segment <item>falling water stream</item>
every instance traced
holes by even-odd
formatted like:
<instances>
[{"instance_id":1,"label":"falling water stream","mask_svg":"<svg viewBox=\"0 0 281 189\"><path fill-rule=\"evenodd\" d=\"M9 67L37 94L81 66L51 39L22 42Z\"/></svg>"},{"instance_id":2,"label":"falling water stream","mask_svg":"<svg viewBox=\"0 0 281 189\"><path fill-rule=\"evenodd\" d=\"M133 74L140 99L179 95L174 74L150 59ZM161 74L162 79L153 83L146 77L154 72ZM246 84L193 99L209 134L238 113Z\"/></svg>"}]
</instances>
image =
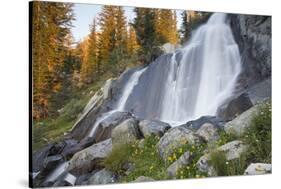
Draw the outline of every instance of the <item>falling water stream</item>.
<instances>
[{"instance_id":1,"label":"falling water stream","mask_svg":"<svg viewBox=\"0 0 281 189\"><path fill-rule=\"evenodd\" d=\"M125 85L123 86L121 95L114 110L103 114L95 123L89 135L92 136L98 124L107 118L113 113L117 111L127 111L133 113L137 116L146 119L157 119L174 125L178 125L197 118L204 115L215 115L218 107L229 97L233 94L237 77L241 71L240 56L238 46L235 41L230 27L227 21L227 15L223 13L215 13L209 19L207 23L202 25L193 33L192 37L184 47L175 51L172 55L163 55L166 59L160 58L145 68L135 71L130 77Z\"/></svg>"},{"instance_id":2,"label":"falling water stream","mask_svg":"<svg viewBox=\"0 0 281 189\"><path fill-rule=\"evenodd\" d=\"M230 27L226 21L226 14L220 13L214 13L209 19L207 23L199 28L194 34L188 45L181 50L183 55L181 60L178 63L175 57L176 53L173 54L170 64L170 71L165 86L165 90L160 119L171 123L184 122L194 119L204 115L215 115L218 106L227 98L232 95L236 80L237 77L240 72L240 56L238 46L234 40Z\"/></svg>"}]
</instances>

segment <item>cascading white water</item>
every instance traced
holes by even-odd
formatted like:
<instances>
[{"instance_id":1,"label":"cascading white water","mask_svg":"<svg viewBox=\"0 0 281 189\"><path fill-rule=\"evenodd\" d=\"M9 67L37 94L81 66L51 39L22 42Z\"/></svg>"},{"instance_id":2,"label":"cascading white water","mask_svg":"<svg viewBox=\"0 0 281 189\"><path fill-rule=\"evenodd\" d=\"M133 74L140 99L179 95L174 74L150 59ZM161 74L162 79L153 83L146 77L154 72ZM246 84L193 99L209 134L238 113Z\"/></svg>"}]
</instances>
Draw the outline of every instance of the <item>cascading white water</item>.
<instances>
[{"instance_id":1,"label":"cascading white water","mask_svg":"<svg viewBox=\"0 0 281 189\"><path fill-rule=\"evenodd\" d=\"M178 125L205 115L215 115L219 105L232 95L235 87L236 79L241 70L239 50L226 19L227 15L223 13L215 13L209 18L208 22L197 29L193 34L191 39L186 46L175 51L172 56L164 55L162 59L160 58L145 68L135 71L123 87L122 92L114 110L103 114L97 119L88 135L89 137L93 136L98 125L117 111L127 111L133 113L140 118L149 119L157 119L174 125Z\"/></svg>"},{"instance_id":2,"label":"cascading white water","mask_svg":"<svg viewBox=\"0 0 281 189\"><path fill-rule=\"evenodd\" d=\"M162 111L160 117L161 120L174 124L184 123L189 120L197 118L204 115L215 115L218 106L225 100L232 95L236 79L241 70L240 57L238 46L235 42L231 29L226 20L226 14L220 13L216 13L211 16L206 24L202 26L196 31L187 45L181 50L183 55L181 60L178 63L175 58L177 52L175 52L171 58L169 74L167 78L162 106Z\"/></svg>"},{"instance_id":3,"label":"cascading white water","mask_svg":"<svg viewBox=\"0 0 281 189\"><path fill-rule=\"evenodd\" d=\"M60 164L48 175L48 176L45 180L44 182L49 182L54 183L61 175L65 173L67 168L68 168L69 164L69 162L64 162Z\"/></svg>"},{"instance_id":4,"label":"cascading white water","mask_svg":"<svg viewBox=\"0 0 281 189\"><path fill-rule=\"evenodd\" d=\"M132 74L130 78L125 85L120 98L118 101L117 106L112 110L108 112L102 114L95 122L90 131L88 135L88 137L93 137L97 128L99 124L108 118L114 113L118 111L125 111L125 105L129 96L132 92L134 88L134 86L138 84L139 78L146 69L147 68L143 68L143 69L137 71Z\"/></svg>"},{"instance_id":5,"label":"cascading white water","mask_svg":"<svg viewBox=\"0 0 281 189\"><path fill-rule=\"evenodd\" d=\"M131 94L135 86L138 84L139 78L142 74L147 68L143 68L143 69L137 71L132 74L132 75L126 84L122 92L121 98L118 101L116 108L116 110L120 111L124 111L125 110L125 106L130 94Z\"/></svg>"}]
</instances>

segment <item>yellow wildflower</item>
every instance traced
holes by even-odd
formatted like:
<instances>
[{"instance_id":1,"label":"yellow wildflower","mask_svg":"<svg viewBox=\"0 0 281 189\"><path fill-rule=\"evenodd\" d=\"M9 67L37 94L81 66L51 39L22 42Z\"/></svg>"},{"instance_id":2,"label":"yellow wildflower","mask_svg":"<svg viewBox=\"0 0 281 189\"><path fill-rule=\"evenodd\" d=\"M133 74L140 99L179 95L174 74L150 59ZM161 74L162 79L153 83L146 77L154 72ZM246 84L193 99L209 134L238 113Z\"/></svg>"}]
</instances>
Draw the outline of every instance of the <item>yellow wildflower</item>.
<instances>
[{"instance_id":1,"label":"yellow wildflower","mask_svg":"<svg viewBox=\"0 0 281 189\"><path fill-rule=\"evenodd\" d=\"M168 161L172 161L172 157L169 156L168 159Z\"/></svg>"},{"instance_id":2,"label":"yellow wildflower","mask_svg":"<svg viewBox=\"0 0 281 189\"><path fill-rule=\"evenodd\" d=\"M182 153L183 151L183 149L181 147L179 150L179 153Z\"/></svg>"}]
</instances>

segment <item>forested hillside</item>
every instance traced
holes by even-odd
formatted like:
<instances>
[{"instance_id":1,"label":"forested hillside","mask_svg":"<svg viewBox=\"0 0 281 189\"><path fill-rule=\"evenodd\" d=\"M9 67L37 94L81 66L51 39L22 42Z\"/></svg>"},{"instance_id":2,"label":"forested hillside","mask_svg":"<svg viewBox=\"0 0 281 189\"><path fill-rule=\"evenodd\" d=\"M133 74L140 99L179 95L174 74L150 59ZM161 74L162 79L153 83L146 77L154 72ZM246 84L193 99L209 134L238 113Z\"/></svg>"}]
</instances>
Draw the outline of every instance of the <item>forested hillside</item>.
<instances>
[{"instance_id":1,"label":"forested hillside","mask_svg":"<svg viewBox=\"0 0 281 189\"><path fill-rule=\"evenodd\" d=\"M33 95L34 141L35 147L41 146L44 143L52 141L69 129L82 110L86 103L96 90L109 78L118 76L127 68L137 66L146 65L150 63L163 53L162 45L166 43L170 43L175 45L187 42L191 34L191 30L197 27L197 25L206 20L210 14L191 11L183 11L182 17L178 18L173 10L162 9L134 8L136 16L131 22L127 22L123 7L111 6L103 6L101 13L96 17L92 18L92 22L89 28L90 33L82 40L78 42L74 41L71 31L72 23L75 19L75 15L73 9L73 4L67 3L33 2L32 33ZM177 27L177 18L182 20L182 26L178 31Z\"/></svg>"}]
</instances>

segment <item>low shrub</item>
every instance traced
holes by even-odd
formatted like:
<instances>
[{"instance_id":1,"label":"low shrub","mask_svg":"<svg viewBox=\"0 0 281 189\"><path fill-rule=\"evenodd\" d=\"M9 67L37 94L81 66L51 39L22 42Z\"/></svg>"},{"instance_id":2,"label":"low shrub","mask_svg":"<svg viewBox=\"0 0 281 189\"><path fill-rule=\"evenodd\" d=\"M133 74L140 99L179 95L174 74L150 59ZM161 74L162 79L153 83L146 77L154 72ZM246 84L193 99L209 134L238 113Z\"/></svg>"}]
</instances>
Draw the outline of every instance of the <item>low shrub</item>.
<instances>
[{"instance_id":1,"label":"low shrub","mask_svg":"<svg viewBox=\"0 0 281 189\"><path fill-rule=\"evenodd\" d=\"M248 146L249 146L247 152L247 161L250 162L256 162L271 163L272 151L272 144L271 140L272 136L271 125L271 118L272 114L271 109L271 102L268 101L268 102L261 104L260 108L258 112L254 117L250 126L246 131L243 137L243 139Z\"/></svg>"},{"instance_id":2,"label":"low shrub","mask_svg":"<svg viewBox=\"0 0 281 189\"><path fill-rule=\"evenodd\" d=\"M228 161L224 152L218 151L213 151L212 153L211 151L210 157L209 164L213 167L215 171L218 176L223 176L238 175L242 175L247 165L246 162L246 158L245 154L241 154L241 156L237 159L232 160Z\"/></svg>"},{"instance_id":3,"label":"low shrub","mask_svg":"<svg viewBox=\"0 0 281 189\"><path fill-rule=\"evenodd\" d=\"M167 167L166 167L164 162L159 155L157 150L156 145L160 138L156 136L151 136L146 138L140 143L140 141L133 142L129 143L124 143L117 146L113 146L111 154L105 159L104 164L105 168L114 172L122 176L121 179L122 182L129 182L134 180L140 176L145 176L150 177L156 180L162 180L167 178L166 171ZM126 173L126 165L131 164L134 168L128 173Z\"/></svg>"}]
</instances>

